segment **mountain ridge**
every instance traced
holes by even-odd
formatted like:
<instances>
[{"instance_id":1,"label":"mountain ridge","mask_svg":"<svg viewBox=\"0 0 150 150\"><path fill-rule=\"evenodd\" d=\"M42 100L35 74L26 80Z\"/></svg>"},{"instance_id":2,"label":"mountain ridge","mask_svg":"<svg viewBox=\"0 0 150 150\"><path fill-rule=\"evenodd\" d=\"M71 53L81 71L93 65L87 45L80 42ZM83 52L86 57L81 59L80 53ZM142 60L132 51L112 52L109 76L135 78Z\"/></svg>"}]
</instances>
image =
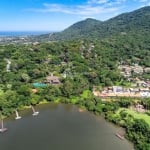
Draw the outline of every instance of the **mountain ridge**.
<instances>
[{"instance_id":1,"label":"mountain ridge","mask_svg":"<svg viewBox=\"0 0 150 150\"><path fill-rule=\"evenodd\" d=\"M124 13L117 16L109 19L105 21L100 21L92 18L88 18L79 22L75 23L66 29L61 32L55 33L52 34L49 38L49 40L67 40L85 38L106 38L113 35L117 35L123 32L126 33L139 31L137 32L145 32L150 31L149 27L150 25L150 6L146 6L139 9L135 10L131 12Z\"/></svg>"}]
</instances>

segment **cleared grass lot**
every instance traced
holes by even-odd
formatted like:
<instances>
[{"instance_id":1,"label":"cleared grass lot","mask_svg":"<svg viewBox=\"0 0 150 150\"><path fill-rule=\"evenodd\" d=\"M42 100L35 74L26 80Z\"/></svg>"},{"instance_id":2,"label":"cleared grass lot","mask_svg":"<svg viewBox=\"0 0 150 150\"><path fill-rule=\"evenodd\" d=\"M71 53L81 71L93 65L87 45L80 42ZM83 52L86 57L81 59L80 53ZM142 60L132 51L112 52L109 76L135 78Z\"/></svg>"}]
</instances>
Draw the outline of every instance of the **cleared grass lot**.
<instances>
[{"instance_id":1,"label":"cleared grass lot","mask_svg":"<svg viewBox=\"0 0 150 150\"><path fill-rule=\"evenodd\" d=\"M137 119L141 119L145 120L145 121L150 127L150 116L144 113L137 112L133 110L121 108L122 109L119 109L118 113L122 110L126 110L124 111L131 115L135 118Z\"/></svg>"}]
</instances>

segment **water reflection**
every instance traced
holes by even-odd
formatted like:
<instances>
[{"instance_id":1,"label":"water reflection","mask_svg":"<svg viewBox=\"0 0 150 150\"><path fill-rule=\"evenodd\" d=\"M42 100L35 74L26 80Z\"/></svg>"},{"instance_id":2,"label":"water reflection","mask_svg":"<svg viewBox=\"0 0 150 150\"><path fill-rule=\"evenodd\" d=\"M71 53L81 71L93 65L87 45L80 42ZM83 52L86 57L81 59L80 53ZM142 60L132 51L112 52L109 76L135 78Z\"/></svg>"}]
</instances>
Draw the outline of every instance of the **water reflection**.
<instances>
[{"instance_id":1,"label":"water reflection","mask_svg":"<svg viewBox=\"0 0 150 150\"><path fill-rule=\"evenodd\" d=\"M80 113L79 110L76 106L59 104L49 103L51 104L46 104L35 107L40 112L38 116L34 117L32 115L32 110L30 109L20 112L22 119L16 121L11 119L15 117L13 116L7 120L6 125L10 130L4 134L0 134L0 149L3 150L50 150L104 150L132 150L132 146L129 142L125 140L121 140L114 135L120 129L105 121L103 118L94 116L93 114L85 111Z\"/></svg>"}]
</instances>

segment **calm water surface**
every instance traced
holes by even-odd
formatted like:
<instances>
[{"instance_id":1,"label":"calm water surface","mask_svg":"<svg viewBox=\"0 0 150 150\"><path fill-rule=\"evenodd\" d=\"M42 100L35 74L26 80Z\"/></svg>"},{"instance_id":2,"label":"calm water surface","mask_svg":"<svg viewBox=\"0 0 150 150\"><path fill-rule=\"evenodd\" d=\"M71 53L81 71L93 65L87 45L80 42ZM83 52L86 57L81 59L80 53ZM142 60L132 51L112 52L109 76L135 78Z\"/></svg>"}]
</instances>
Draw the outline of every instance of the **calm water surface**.
<instances>
[{"instance_id":1,"label":"calm water surface","mask_svg":"<svg viewBox=\"0 0 150 150\"><path fill-rule=\"evenodd\" d=\"M13 115L9 120L5 121L5 125L9 130L6 132L0 134L0 150L133 150L132 144L125 140L121 140L115 136L115 132L120 132L120 128L118 128L107 122L101 117L97 117L92 114L88 112L79 112L76 106L60 104L55 104L51 103L42 105L36 107L40 112L38 116L34 117L32 114L31 109L26 110L20 113L24 117L20 120L15 121Z\"/></svg>"}]
</instances>

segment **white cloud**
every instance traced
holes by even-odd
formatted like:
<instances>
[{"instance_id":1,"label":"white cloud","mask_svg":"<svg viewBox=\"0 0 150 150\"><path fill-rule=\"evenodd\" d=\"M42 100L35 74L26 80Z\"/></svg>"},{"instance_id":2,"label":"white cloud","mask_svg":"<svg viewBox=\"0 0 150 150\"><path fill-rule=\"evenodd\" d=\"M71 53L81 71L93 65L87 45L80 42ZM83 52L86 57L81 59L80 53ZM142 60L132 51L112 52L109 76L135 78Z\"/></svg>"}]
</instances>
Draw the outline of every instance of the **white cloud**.
<instances>
[{"instance_id":1,"label":"white cloud","mask_svg":"<svg viewBox=\"0 0 150 150\"><path fill-rule=\"evenodd\" d=\"M138 1L141 3L140 7L150 6L150 0L135 0Z\"/></svg>"},{"instance_id":2,"label":"white cloud","mask_svg":"<svg viewBox=\"0 0 150 150\"><path fill-rule=\"evenodd\" d=\"M118 14L122 12L122 8L123 9L126 7L128 7L128 5L126 2L130 0L88 0L86 2L79 5L71 5L57 4L59 3L54 4L48 3L44 3L42 7L40 8L36 8L26 9L26 11L38 12L45 13L52 13L50 12L67 14L76 15L77 15L84 18L85 17L89 16L93 17L97 15L101 15L102 16L103 14L107 14L110 16L114 16L111 14ZM134 3L142 3L142 6L146 6L150 5L150 0L131 0Z\"/></svg>"},{"instance_id":3,"label":"white cloud","mask_svg":"<svg viewBox=\"0 0 150 150\"><path fill-rule=\"evenodd\" d=\"M91 4L104 4L110 1L108 0L90 0L86 3Z\"/></svg>"},{"instance_id":4,"label":"white cloud","mask_svg":"<svg viewBox=\"0 0 150 150\"><path fill-rule=\"evenodd\" d=\"M146 3L146 5L150 3L150 0L134 0L135 2Z\"/></svg>"},{"instance_id":5,"label":"white cloud","mask_svg":"<svg viewBox=\"0 0 150 150\"><path fill-rule=\"evenodd\" d=\"M112 0L114 1L110 0L89 0L88 3L91 4L109 4L107 3L116 4L120 4L127 1L128 0Z\"/></svg>"},{"instance_id":6,"label":"white cloud","mask_svg":"<svg viewBox=\"0 0 150 150\"><path fill-rule=\"evenodd\" d=\"M139 0L139 2L147 2L149 0Z\"/></svg>"},{"instance_id":7,"label":"white cloud","mask_svg":"<svg viewBox=\"0 0 150 150\"><path fill-rule=\"evenodd\" d=\"M127 0L114 0L113 2L110 0L88 0L85 4L79 5L71 5L55 4L51 4L45 3L43 4L43 8L38 9L36 8L27 9L28 11L39 12L47 13L51 12L55 12L67 14L79 15L83 17L90 16L98 15L99 14L116 13L117 13L119 9L121 6L120 4Z\"/></svg>"}]
</instances>

